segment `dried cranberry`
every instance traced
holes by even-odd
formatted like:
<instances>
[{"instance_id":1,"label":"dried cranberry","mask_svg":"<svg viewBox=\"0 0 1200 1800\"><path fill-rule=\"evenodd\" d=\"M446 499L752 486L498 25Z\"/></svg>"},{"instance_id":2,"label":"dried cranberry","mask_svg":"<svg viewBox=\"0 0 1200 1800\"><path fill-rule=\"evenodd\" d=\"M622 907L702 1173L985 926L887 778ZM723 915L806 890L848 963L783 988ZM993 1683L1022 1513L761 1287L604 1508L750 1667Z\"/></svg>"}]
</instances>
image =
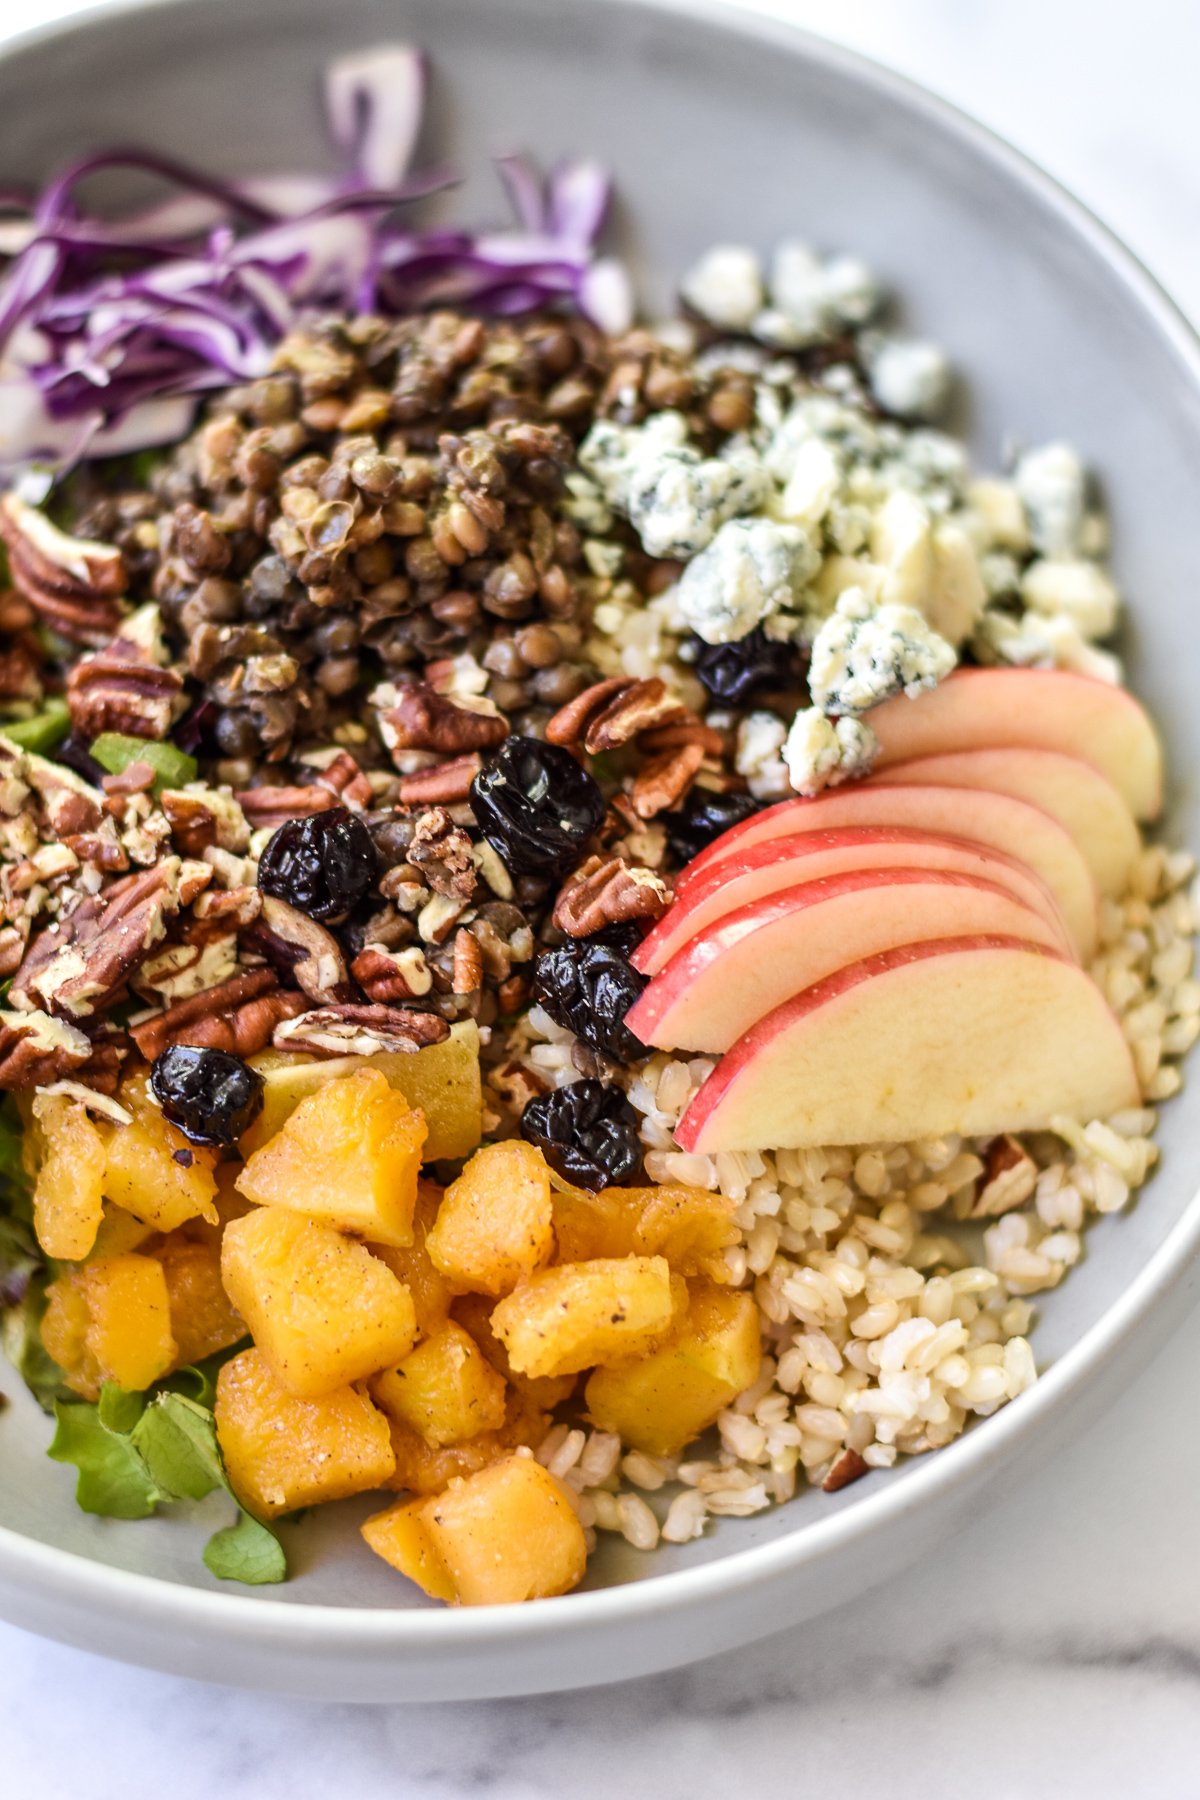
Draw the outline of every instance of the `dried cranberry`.
<instances>
[{"instance_id":1,"label":"dried cranberry","mask_svg":"<svg viewBox=\"0 0 1200 1800\"><path fill-rule=\"evenodd\" d=\"M372 886L378 875L378 856L364 820L340 805L301 819L291 819L277 829L268 842L259 861L258 886L264 892L282 900L315 920L342 918Z\"/></svg>"},{"instance_id":2,"label":"dried cranberry","mask_svg":"<svg viewBox=\"0 0 1200 1800\"><path fill-rule=\"evenodd\" d=\"M624 1024L625 1014L647 985L647 977L634 970L618 948L586 937L544 952L537 961L532 992L551 1019L614 1062L627 1063L643 1059L651 1053Z\"/></svg>"},{"instance_id":3,"label":"dried cranberry","mask_svg":"<svg viewBox=\"0 0 1200 1800\"><path fill-rule=\"evenodd\" d=\"M563 1178L592 1191L636 1181L641 1169L641 1149L636 1112L619 1086L593 1079L583 1079L529 1100L519 1123L522 1136L541 1149L548 1162Z\"/></svg>"},{"instance_id":4,"label":"dried cranberry","mask_svg":"<svg viewBox=\"0 0 1200 1800\"><path fill-rule=\"evenodd\" d=\"M481 831L515 874L567 874L580 863L589 840L602 822L605 806L598 784L567 750L531 737L510 736L472 784L469 796Z\"/></svg>"},{"instance_id":5,"label":"dried cranberry","mask_svg":"<svg viewBox=\"0 0 1200 1800\"><path fill-rule=\"evenodd\" d=\"M747 793L720 793L693 786L682 809L664 815L669 851L679 864L686 864L710 843L759 809L760 803Z\"/></svg>"},{"instance_id":6,"label":"dried cranberry","mask_svg":"<svg viewBox=\"0 0 1200 1800\"><path fill-rule=\"evenodd\" d=\"M713 699L724 705L742 706L757 692L763 689L789 688L798 685L802 671L799 649L793 642L770 639L759 625L744 637L726 644L710 645L697 640L693 665L696 675Z\"/></svg>"},{"instance_id":7,"label":"dried cranberry","mask_svg":"<svg viewBox=\"0 0 1200 1800\"><path fill-rule=\"evenodd\" d=\"M152 1064L150 1086L166 1118L194 1144L224 1146L235 1143L255 1119L263 1105L263 1078L237 1056L211 1048L175 1044L161 1053Z\"/></svg>"}]
</instances>

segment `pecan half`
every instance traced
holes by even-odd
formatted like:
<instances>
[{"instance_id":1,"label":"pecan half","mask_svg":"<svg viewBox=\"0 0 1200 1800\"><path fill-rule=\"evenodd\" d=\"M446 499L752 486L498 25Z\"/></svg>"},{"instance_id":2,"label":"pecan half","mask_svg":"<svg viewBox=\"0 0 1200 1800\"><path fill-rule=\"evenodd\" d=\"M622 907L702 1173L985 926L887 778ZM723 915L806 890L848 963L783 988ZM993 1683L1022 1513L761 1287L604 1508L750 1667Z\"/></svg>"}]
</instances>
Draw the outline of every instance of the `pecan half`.
<instances>
[{"instance_id":1,"label":"pecan half","mask_svg":"<svg viewBox=\"0 0 1200 1800\"><path fill-rule=\"evenodd\" d=\"M421 998L432 990L432 977L421 945L411 945L394 950L377 943L368 943L351 964L351 973L371 1002L380 1004L401 1000Z\"/></svg>"},{"instance_id":2,"label":"pecan half","mask_svg":"<svg viewBox=\"0 0 1200 1800\"><path fill-rule=\"evenodd\" d=\"M1039 1172L1036 1163L1016 1138L1004 1134L992 1140L984 1153L984 1171L980 1178L968 1217L975 1219L995 1217L1024 1204L1032 1195L1036 1187Z\"/></svg>"},{"instance_id":3,"label":"pecan half","mask_svg":"<svg viewBox=\"0 0 1200 1800\"><path fill-rule=\"evenodd\" d=\"M345 960L336 938L321 924L275 896L263 896L260 921L249 928L245 938L276 967L282 967L310 1000L322 1004L348 1002L352 996Z\"/></svg>"},{"instance_id":4,"label":"pecan half","mask_svg":"<svg viewBox=\"0 0 1200 1800\"><path fill-rule=\"evenodd\" d=\"M465 801L469 796L472 783L483 767L482 758L476 751L402 777L399 782L398 797L403 806L444 805Z\"/></svg>"},{"instance_id":5,"label":"pecan half","mask_svg":"<svg viewBox=\"0 0 1200 1800\"><path fill-rule=\"evenodd\" d=\"M331 1057L401 1052L411 1053L444 1040L449 1034L449 1024L438 1014L419 1010L378 1005L342 1005L308 1011L276 1027L273 1040L276 1047Z\"/></svg>"},{"instance_id":6,"label":"pecan half","mask_svg":"<svg viewBox=\"0 0 1200 1800\"><path fill-rule=\"evenodd\" d=\"M86 898L67 919L48 926L34 939L9 992L14 1005L21 1010L40 1008L76 1019L89 1016L113 999L165 933L167 919L180 908L180 859L170 857L153 868L122 878L101 895Z\"/></svg>"},{"instance_id":7,"label":"pecan half","mask_svg":"<svg viewBox=\"0 0 1200 1800\"><path fill-rule=\"evenodd\" d=\"M236 792L234 796L252 830L273 829L292 819L307 817L339 804L334 795L326 786L313 784L308 786L263 786Z\"/></svg>"},{"instance_id":8,"label":"pecan half","mask_svg":"<svg viewBox=\"0 0 1200 1800\"><path fill-rule=\"evenodd\" d=\"M127 572L120 550L105 544L70 538L55 527L44 515L11 493L0 499L0 535L7 549L10 568L15 585L47 624L72 642L96 646L106 644L120 622L123 611L121 599L128 587Z\"/></svg>"},{"instance_id":9,"label":"pecan half","mask_svg":"<svg viewBox=\"0 0 1200 1800\"><path fill-rule=\"evenodd\" d=\"M11 1090L43 1086L79 1069L90 1059L93 1047L89 1039L75 1027L40 1010L22 1012L0 1011L0 1089Z\"/></svg>"},{"instance_id":10,"label":"pecan half","mask_svg":"<svg viewBox=\"0 0 1200 1800\"><path fill-rule=\"evenodd\" d=\"M689 716L672 723L650 728L641 734L637 746L648 755L677 749L684 745L699 744L706 755L719 758L725 754L725 740L721 733L696 717Z\"/></svg>"},{"instance_id":11,"label":"pecan half","mask_svg":"<svg viewBox=\"0 0 1200 1800\"><path fill-rule=\"evenodd\" d=\"M379 728L389 751L424 750L455 756L474 750L485 750L498 746L508 734L508 722L493 703L483 698L439 694L425 682L376 691L380 696Z\"/></svg>"},{"instance_id":12,"label":"pecan half","mask_svg":"<svg viewBox=\"0 0 1200 1800\"><path fill-rule=\"evenodd\" d=\"M475 892L477 877L471 840L465 831L454 825L444 808L434 807L418 816L407 854L408 862L421 871L430 888L437 894L468 901Z\"/></svg>"},{"instance_id":13,"label":"pecan half","mask_svg":"<svg viewBox=\"0 0 1200 1800\"><path fill-rule=\"evenodd\" d=\"M581 742L589 724L619 695L629 690L635 684L632 677L613 677L593 684L563 706L547 722L545 732L546 740L567 748Z\"/></svg>"},{"instance_id":14,"label":"pecan half","mask_svg":"<svg viewBox=\"0 0 1200 1800\"><path fill-rule=\"evenodd\" d=\"M617 749L644 731L687 718L687 711L682 702L669 694L665 683L658 676L636 682L617 695L589 722L584 737L584 747L591 754Z\"/></svg>"},{"instance_id":15,"label":"pecan half","mask_svg":"<svg viewBox=\"0 0 1200 1800\"><path fill-rule=\"evenodd\" d=\"M248 970L216 986L181 1001L154 1018L130 1029L141 1055L151 1062L170 1044L177 1043L222 1049L245 1058L270 1044L274 1030L283 1021L302 1011L306 1003L303 995L279 991L275 974L269 969Z\"/></svg>"},{"instance_id":16,"label":"pecan half","mask_svg":"<svg viewBox=\"0 0 1200 1800\"><path fill-rule=\"evenodd\" d=\"M869 1472L869 1466L857 1451L847 1448L837 1457L822 1482L823 1491L833 1493L857 1480Z\"/></svg>"},{"instance_id":17,"label":"pecan half","mask_svg":"<svg viewBox=\"0 0 1200 1800\"><path fill-rule=\"evenodd\" d=\"M629 865L623 858L593 856L582 865L560 890L552 915L554 926L572 937L585 937L609 925L640 919L659 919L670 905L671 893L665 882L650 870Z\"/></svg>"},{"instance_id":18,"label":"pecan half","mask_svg":"<svg viewBox=\"0 0 1200 1800\"><path fill-rule=\"evenodd\" d=\"M457 995L473 994L482 986L483 973L483 958L479 942L469 929L460 928L455 935L452 951L452 991Z\"/></svg>"},{"instance_id":19,"label":"pecan half","mask_svg":"<svg viewBox=\"0 0 1200 1800\"><path fill-rule=\"evenodd\" d=\"M649 820L678 802L691 784L704 759L705 752L702 743L692 742L651 757L642 767L635 778L630 795L634 810L640 819Z\"/></svg>"},{"instance_id":20,"label":"pecan half","mask_svg":"<svg viewBox=\"0 0 1200 1800\"><path fill-rule=\"evenodd\" d=\"M174 669L159 667L139 656L136 647L119 638L106 649L79 660L67 676L67 699L73 728L89 740L103 732L112 731L151 740L165 739L174 719L184 680Z\"/></svg>"}]
</instances>

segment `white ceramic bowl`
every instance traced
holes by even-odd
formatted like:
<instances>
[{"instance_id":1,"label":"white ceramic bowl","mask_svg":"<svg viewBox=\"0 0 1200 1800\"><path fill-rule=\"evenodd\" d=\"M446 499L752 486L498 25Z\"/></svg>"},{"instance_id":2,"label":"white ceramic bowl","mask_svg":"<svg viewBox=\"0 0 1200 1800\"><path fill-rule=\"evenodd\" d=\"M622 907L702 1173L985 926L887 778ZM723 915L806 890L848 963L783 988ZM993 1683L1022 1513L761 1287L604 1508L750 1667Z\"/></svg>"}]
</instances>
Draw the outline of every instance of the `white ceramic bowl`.
<instances>
[{"instance_id":1,"label":"white ceramic bowl","mask_svg":"<svg viewBox=\"0 0 1200 1800\"><path fill-rule=\"evenodd\" d=\"M898 78L792 29L694 3L685 13L657 0L295 0L179 0L171 6L119 7L34 35L0 56L0 164L6 180L45 174L71 154L109 142L142 141L228 172L311 166L324 144L315 102L317 71L332 54L404 34L431 50L437 77L429 146L475 171L460 217L495 209L487 152L518 143L549 161L570 150L602 156L619 179L621 233L652 301L705 245L732 237L767 245L786 233L862 253L903 298L911 325L947 347L967 379L969 432L981 460L996 466L1006 439L1068 438L1100 474L1112 512L1116 570L1133 609L1128 647L1135 683L1162 723L1174 773L1170 835L1196 845L1200 667L1186 538L1200 485L1200 354L1185 324L1126 251L1043 175L977 126ZM828 1497L818 1493L648 1558L607 1540L584 1592L527 1607L455 1613L426 1606L365 1551L352 1528L372 1502L319 1514L288 1534L295 1579L281 1588L237 1591L208 1579L199 1559L205 1524L182 1516L129 1524L86 1518L73 1507L70 1472L46 1461L47 1422L22 1392L0 1416L0 1613L37 1631L140 1663L215 1680L330 1698L381 1700L500 1695L609 1681L701 1658L841 1603L928 1549L1051 1455L1067 1431L1100 1409L1161 1340L1193 1287L1200 1236L1200 1085L1164 1109L1161 1168L1129 1214L1091 1227L1086 1260L1044 1304L1034 1343L1046 1373L1031 1392L942 1452Z\"/></svg>"}]
</instances>

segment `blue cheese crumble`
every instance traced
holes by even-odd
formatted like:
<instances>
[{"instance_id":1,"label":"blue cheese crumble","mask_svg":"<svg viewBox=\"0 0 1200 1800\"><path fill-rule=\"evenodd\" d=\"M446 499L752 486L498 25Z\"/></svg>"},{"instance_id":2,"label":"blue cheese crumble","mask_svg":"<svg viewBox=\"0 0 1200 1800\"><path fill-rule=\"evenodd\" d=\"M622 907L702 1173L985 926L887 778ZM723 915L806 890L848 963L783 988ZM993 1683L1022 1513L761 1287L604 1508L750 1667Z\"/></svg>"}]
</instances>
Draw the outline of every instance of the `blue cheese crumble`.
<instances>
[{"instance_id":1,"label":"blue cheese crumble","mask_svg":"<svg viewBox=\"0 0 1200 1800\"><path fill-rule=\"evenodd\" d=\"M704 457L689 441L687 421L678 413L668 411L652 415L642 426L627 426L600 420L590 430L579 450L579 460L609 506L628 517L649 556L682 560L696 555L708 546L721 526L736 515L755 512L766 500L769 484L757 456L745 445L735 445L722 457Z\"/></svg>"},{"instance_id":2,"label":"blue cheese crumble","mask_svg":"<svg viewBox=\"0 0 1200 1800\"><path fill-rule=\"evenodd\" d=\"M802 796L813 796L825 789L866 775L879 751L878 739L868 723L856 717L844 716L835 720L814 707L797 711L782 748L782 758L787 767L791 787Z\"/></svg>"},{"instance_id":3,"label":"blue cheese crumble","mask_svg":"<svg viewBox=\"0 0 1200 1800\"><path fill-rule=\"evenodd\" d=\"M757 518L731 520L721 527L709 547L687 564L676 592L679 612L686 624L707 644L723 644L738 640L776 613L794 607L801 592L820 566L821 556L803 527Z\"/></svg>"},{"instance_id":4,"label":"blue cheese crumble","mask_svg":"<svg viewBox=\"0 0 1200 1800\"><path fill-rule=\"evenodd\" d=\"M957 659L953 647L931 628L921 613L911 606L886 603L876 606L863 588L849 588L841 595L833 613L820 627L812 643L809 685L814 704L826 713L859 714L902 691L913 698L923 689L934 687L954 668Z\"/></svg>"}]
</instances>

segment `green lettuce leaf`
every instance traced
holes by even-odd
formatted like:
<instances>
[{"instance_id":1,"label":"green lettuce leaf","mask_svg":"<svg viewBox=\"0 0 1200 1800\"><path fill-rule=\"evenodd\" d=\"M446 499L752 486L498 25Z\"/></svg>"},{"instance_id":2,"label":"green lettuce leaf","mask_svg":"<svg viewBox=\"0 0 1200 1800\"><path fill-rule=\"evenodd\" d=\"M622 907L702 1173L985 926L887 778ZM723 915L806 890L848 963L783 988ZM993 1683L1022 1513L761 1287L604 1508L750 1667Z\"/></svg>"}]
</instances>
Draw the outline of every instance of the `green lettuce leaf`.
<instances>
[{"instance_id":1,"label":"green lettuce leaf","mask_svg":"<svg viewBox=\"0 0 1200 1800\"><path fill-rule=\"evenodd\" d=\"M216 1578L251 1585L273 1584L286 1580L288 1572L284 1550L275 1533L242 1510L236 1524L218 1531L210 1539L203 1555L204 1564Z\"/></svg>"},{"instance_id":2,"label":"green lettuce leaf","mask_svg":"<svg viewBox=\"0 0 1200 1800\"><path fill-rule=\"evenodd\" d=\"M48 1453L52 1460L74 1465L77 1469L76 1500L81 1509L92 1514L123 1519L141 1519L152 1515L163 1496L155 1486L139 1454L126 1436L110 1430L101 1421L99 1408L88 1403L58 1403L54 1409L58 1427Z\"/></svg>"}]
</instances>

